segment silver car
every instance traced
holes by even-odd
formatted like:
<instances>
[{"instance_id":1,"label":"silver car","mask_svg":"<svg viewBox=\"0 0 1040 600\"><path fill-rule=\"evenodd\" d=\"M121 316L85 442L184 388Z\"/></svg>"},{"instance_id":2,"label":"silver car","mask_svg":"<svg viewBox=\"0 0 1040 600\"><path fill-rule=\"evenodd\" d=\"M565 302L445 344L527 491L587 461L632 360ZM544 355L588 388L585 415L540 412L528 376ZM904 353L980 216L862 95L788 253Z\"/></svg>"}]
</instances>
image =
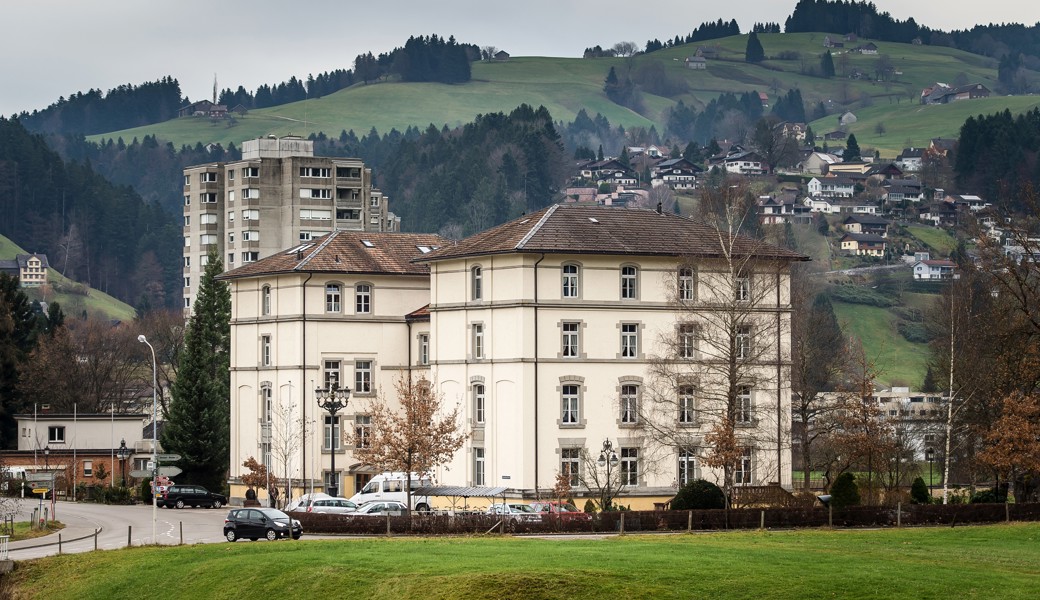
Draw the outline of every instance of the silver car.
<instances>
[{"instance_id":1,"label":"silver car","mask_svg":"<svg viewBox=\"0 0 1040 600\"><path fill-rule=\"evenodd\" d=\"M313 500L307 508L307 512L326 514L346 514L355 512L358 507L354 502L342 497L330 497L328 498L321 498Z\"/></svg>"},{"instance_id":2,"label":"silver car","mask_svg":"<svg viewBox=\"0 0 1040 600\"><path fill-rule=\"evenodd\" d=\"M490 505L486 513L498 515L508 515L510 524L514 524L522 522L527 523L541 522L542 518L541 514L537 512L529 505L521 503L498 503Z\"/></svg>"}]
</instances>

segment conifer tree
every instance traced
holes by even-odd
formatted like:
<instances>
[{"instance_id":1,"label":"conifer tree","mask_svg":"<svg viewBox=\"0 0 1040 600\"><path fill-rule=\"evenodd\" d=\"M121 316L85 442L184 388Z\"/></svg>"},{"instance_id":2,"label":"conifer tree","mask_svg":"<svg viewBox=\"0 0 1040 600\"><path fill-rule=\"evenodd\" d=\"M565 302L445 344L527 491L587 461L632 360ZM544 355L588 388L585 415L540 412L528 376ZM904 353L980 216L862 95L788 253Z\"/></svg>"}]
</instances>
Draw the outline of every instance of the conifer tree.
<instances>
[{"instance_id":1,"label":"conifer tree","mask_svg":"<svg viewBox=\"0 0 1040 600\"><path fill-rule=\"evenodd\" d=\"M182 458L177 464L183 471L182 480L207 486L211 490L223 489L229 465L230 385L229 363L231 298L227 283L214 280L224 269L215 252L211 252L201 280L193 311L186 330L177 378L172 387L173 399L162 432L163 451L180 454Z\"/></svg>"},{"instance_id":2,"label":"conifer tree","mask_svg":"<svg viewBox=\"0 0 1040 600\"><path fill-rule=\"evenodd\" d=\"M765 55L763 47L756 33L752 32L748 38L745 54L745 60L749 63L757 63L761 62L765 59Z\"/></svg>"},{"instance_id":3,"label":"conifer tree","mask_svg":"<svg viewBox=\"0 0 1040 600\"><path fill-rule=\"evenodd\" d=\"M835 72L833 60L830 50L828 50L821 56L821 64L820 62L822 76L829 78L834 76Z\"/></svg>"},{"instance_id":4,"label":"conifer tree","mask_svg":"<svg viewBox=\"0 0 1040 600\"><path fill-rule=\"evenodd\" d=\"M846 162L861 160L861 151L855 136L854 134L850 134L847 139L846 148L842 159Z\"/></svg>"}]
</instances>

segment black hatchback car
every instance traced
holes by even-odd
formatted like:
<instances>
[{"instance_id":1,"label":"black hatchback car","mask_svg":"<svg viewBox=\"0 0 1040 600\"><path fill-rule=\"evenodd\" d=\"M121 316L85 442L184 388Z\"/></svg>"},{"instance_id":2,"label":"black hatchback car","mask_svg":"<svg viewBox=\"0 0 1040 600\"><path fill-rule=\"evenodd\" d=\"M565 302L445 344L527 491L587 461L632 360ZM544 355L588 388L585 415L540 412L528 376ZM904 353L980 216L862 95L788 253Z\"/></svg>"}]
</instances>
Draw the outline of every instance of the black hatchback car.
<instances>
[{"instance_id":1,"label":"black hatchback car","mask_svg":"<svg viewBox=\"0 0 1040 600\"><path fill-rule=\"evenodd\" d=\"M242 538L247 538L254 541L260 538L265 538L272 541L291 535L293 539L300 539L303 533L301 524L298 520L292 519L285 513L279 510L271 508L242 508L231 510L225 519L223 531L226 538L230 543Z\"/></svg>"},{"instance_id":2,"label":"black hatchback car","mask_svg":"<svg viewBox=\"0 0 1040 600\"><path fill-rule=\"evenodd\" d=\"M218 508L227 504L228 498L221 494L210 492L204 487L196 485L173 485L168 487L162 495L156 499L157 506L171 508L175 507L179 509L188 506L198 507L198 506Z\"/></svg>"}]
</instances>

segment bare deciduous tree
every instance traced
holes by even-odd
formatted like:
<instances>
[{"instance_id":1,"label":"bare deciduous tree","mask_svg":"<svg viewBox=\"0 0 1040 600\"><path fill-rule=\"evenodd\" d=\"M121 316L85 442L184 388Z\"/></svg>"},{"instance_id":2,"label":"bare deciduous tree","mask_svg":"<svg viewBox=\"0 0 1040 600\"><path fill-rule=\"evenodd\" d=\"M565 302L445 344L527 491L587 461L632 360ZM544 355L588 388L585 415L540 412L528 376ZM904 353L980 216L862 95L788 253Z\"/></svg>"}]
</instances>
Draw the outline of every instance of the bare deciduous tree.
<instances>
[{"instance_id":1,"label":"bare deciduous tree","mask_svg":"<svg viewBox=\"0 0 1040 600\"><path fill-rule=\"evenodd\" d=\"M393 407L383 396L365 408L371 416L371 433L365 443L357 444L356 433L348 436L356 457L365 464L382 471L404 471L407 475L408 504L411 508L411 473L427 474L436 466L449 462L454 455L464 444L468 435L460 432L460 406L456 406L449 412L445 412L441 395L435 392L429 380L423 377L414 382L402 376L395 384L397 401Z\"/></svg>"}]
</instances>

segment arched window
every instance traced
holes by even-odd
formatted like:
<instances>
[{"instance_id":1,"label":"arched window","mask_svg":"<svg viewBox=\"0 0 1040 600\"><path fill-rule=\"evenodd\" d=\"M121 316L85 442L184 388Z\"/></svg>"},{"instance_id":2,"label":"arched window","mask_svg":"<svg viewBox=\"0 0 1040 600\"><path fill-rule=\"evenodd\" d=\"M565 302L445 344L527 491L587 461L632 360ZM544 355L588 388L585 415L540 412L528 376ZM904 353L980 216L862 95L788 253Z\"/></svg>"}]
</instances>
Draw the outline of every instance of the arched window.
<instances>
[{"instance_id":1,"label":"arched window","mask_svg":"<svg viewBox=\"0 0 1040 600\"><path fill-rule=\"evenodd\" d=\"M562 266L562 287L561 294L563 298L578 298L580 293L580 267L575 264L566 264Z\"/></svg>"},{"instance_id":2,"label":"arched window","mask_svg":"<svg viewBox=\"0 0 1040 600\"><path fill-rule=\"evenodd\" d=\"M472 300L477 301L482 300L482 267L478 266L474 266L471 270L471 278Z\"/></svg>"},{"instance_id":3,"label":"arched window","mask_svg":"<svg viewBox=\"0 0 1040 600\"><path fill-rule=\"evenodd\" d=\"M634 266L624 266L621 268L620 295L622 300L634 300L638 298L638 269Z\"/></svg>"},{"instance_id":4,"label":"arched window","mask_svg":"<svg viewBox=\"0 0 1040 600\"><path fill-rule=\"evenodd\" d=\"M261 315L271 315L271 287L268 285L264 285L261 290Z\"/></svg>"}]
</instances>

